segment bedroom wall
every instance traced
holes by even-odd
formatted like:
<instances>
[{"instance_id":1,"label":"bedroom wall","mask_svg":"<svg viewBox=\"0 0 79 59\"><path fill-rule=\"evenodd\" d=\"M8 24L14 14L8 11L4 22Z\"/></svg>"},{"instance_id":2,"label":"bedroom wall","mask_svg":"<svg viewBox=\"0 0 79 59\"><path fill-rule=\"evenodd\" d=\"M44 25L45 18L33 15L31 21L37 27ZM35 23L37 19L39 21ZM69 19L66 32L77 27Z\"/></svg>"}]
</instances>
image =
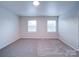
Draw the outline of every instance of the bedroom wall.
<instances>
[{"instance_id":1,"label":"bedroom wall","mask_svg":"<svg viewBox=\"0 0 79 59\"><path fill-rule=\"evenodd\" d=\"M19 28L19 22L18 15L17 17L14 13L7 9L1 6L0 7L0 49L1 49L13 42L17 40L18 38L19 40L19 30L18 32Z\"/></svg>"},{"instance_id":2,"label":"bedroom wall","mask_svg":"<svg viewBox=\"0 0 79 59\"><path fill-rule=\"evenodd\" d=\"M20 32L21 35L19 36L22 38L57 38L58 37L57 32L49 33L47 32L47 28L46 24L48 19L50 20L53 19L57 20L57 17L47 16L21 16L20 19L20 27L21 25L20 30L21 34ZM34 20L32 19L37 20L37 32L28 32L28 25L27 21L30 20Z\"/></svg>"},{"instance_id":3,"label":"bedroom wall","mask_svg":"<svg viewBox=\"0 0 79 59\"><path fill-rule=\"evenodd\" d=\"M78 32L79 18L79 6L78 8L79 4L76 4L75 6L68 11L63 14L59 16L59 22L58 26L59 24L58 28L59 32L58 30L59 34L59 36L60 40L61 40L65 43L78 51L79 51L79 43Z\"/></svg>"}]
</instances>

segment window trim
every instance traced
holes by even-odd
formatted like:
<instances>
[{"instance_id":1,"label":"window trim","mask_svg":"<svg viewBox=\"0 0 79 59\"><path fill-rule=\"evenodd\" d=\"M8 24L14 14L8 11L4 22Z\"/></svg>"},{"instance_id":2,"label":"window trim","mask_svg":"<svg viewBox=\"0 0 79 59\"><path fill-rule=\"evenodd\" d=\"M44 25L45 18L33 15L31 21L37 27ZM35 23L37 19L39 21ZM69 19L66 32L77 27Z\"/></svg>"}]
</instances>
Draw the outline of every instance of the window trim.
<instances>
[{"instance_id":1,"label":"window trim","mask_svg":"<svg viewBox=\"0 0 79 59\"><path fill-rule=\"evenodd\" d=\"M27 23L27 29L28 27L27 31L30 32L37 32L37 22L36 20L28 20ZM36 27L35 30L36 31L29 31L29 27L31 27L33 26L29 26L29 21L36 21L36 25L34 26L33 27Z\"/></svg>"},{"instance_id":2,"label":"window trim","mask_svg":"<svg viewBox=\"0 0 79 59\"><path fill-rule=\"evenodd\" d=\"M49 21L51 20L47 20L47 32L49 33L53 33L58 31L57 28L58 28L57 21L58 20L53 20L56 21L55 31L48 31L48 21ZM53 21L52 19L51 21Z\"/></svg>"}]
</instances>

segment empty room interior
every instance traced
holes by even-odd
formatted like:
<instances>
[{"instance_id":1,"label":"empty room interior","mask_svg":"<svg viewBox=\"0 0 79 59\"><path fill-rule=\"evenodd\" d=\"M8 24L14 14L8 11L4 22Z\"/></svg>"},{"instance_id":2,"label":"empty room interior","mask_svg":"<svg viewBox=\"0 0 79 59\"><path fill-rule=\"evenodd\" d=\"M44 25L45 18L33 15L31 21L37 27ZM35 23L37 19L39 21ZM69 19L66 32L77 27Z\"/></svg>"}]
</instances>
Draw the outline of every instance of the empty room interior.
<instances>
[{"instance_id":1,"label":"empty room interior","mask_svg":"<svg viewBox=\"0 0 79 59\"><path fill-rule=\"evenodd\" d=\"M0 1L0 57L79 57L79 1Z\"/></svg>"}]
</instances>

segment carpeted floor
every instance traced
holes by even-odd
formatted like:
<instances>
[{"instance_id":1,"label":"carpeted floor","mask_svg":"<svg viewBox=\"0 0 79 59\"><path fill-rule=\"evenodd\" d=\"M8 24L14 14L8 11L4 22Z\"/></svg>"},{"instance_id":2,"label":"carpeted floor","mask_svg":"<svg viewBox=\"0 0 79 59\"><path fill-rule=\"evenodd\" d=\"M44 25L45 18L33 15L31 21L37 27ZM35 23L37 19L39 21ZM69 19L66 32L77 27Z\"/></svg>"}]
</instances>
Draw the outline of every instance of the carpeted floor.
<instances>
[{"instance_id":1,"label":"carpeted floor","mask_svg":"<svg viewBox=\"0 0 79 59\"><path fill-rule=\"evenodd\" d=\"M20 39L15 42L6 47L1 50L0 51L0 57L71 57L76 56L76 51L70 47L63 43L57 39Z\"/></svg>"}]
</instances>

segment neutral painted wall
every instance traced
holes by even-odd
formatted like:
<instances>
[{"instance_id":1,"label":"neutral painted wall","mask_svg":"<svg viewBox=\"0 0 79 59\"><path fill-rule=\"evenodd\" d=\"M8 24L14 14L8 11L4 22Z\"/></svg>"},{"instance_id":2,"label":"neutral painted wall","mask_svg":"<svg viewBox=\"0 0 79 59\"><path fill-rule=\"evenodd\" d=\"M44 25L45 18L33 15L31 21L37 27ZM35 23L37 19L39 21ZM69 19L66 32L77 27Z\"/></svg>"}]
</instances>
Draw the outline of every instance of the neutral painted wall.
<instances>
[{"instance_id":1,"label":"neutral painted wall","mask_svg":"<svg viewBox=\"0 0 79 59\"><path fill-rule=\"evenodd\" d=\"M19 36L22 38L57 38L57 33L56 32L52 33L48 33L47 31L47 27L46 25L48 18L49 20L53 19L57 20L57 17L53 17L49 16L51 17L47 16L49 17L45 16L35 16L37 17L33 16L34 17L26 16L28 17L24 16L21 16L20 19L20 27L21 25L20 30L21 34L20 32L21 35ZM32 19L37 20L37 32L28 32L28 25L27 21L30 20L34 20Z\"/></svg>"},{"instance_id":2,"label":"neutral painted wall","mask_svg":"<svg viewBox=\"0 0 79 59\"><path fill-rule=\"evenodd\" d=\"M1 5L0 8L0 49L4 47L17 40L19 37L18 28L19 30L18 26L19 28L19 23L18 20L19 22L18 18L14 13L10 12L11 11L7 9L2 7Z\"/></svg>"},{"instance_id":3,"label":"neutral painted wall","mask_svg":"<svg viewBox=\"0 0 79 59\"><path fill-rule=\"evenodd\" d=\"M71 9L65 13L60 16L59 19L59 25L58 23L59 27L58 25L59 32L58 30L59 34L59 36L60 40L61 40L72 47L78 51L79 51L78 47L79 45L78 31L78 25L79 21L78 23L79 19L79 13L78 15L79 9L79 7L78 9L79 4L76 5Z\"/></svg>"}]
</instances>

